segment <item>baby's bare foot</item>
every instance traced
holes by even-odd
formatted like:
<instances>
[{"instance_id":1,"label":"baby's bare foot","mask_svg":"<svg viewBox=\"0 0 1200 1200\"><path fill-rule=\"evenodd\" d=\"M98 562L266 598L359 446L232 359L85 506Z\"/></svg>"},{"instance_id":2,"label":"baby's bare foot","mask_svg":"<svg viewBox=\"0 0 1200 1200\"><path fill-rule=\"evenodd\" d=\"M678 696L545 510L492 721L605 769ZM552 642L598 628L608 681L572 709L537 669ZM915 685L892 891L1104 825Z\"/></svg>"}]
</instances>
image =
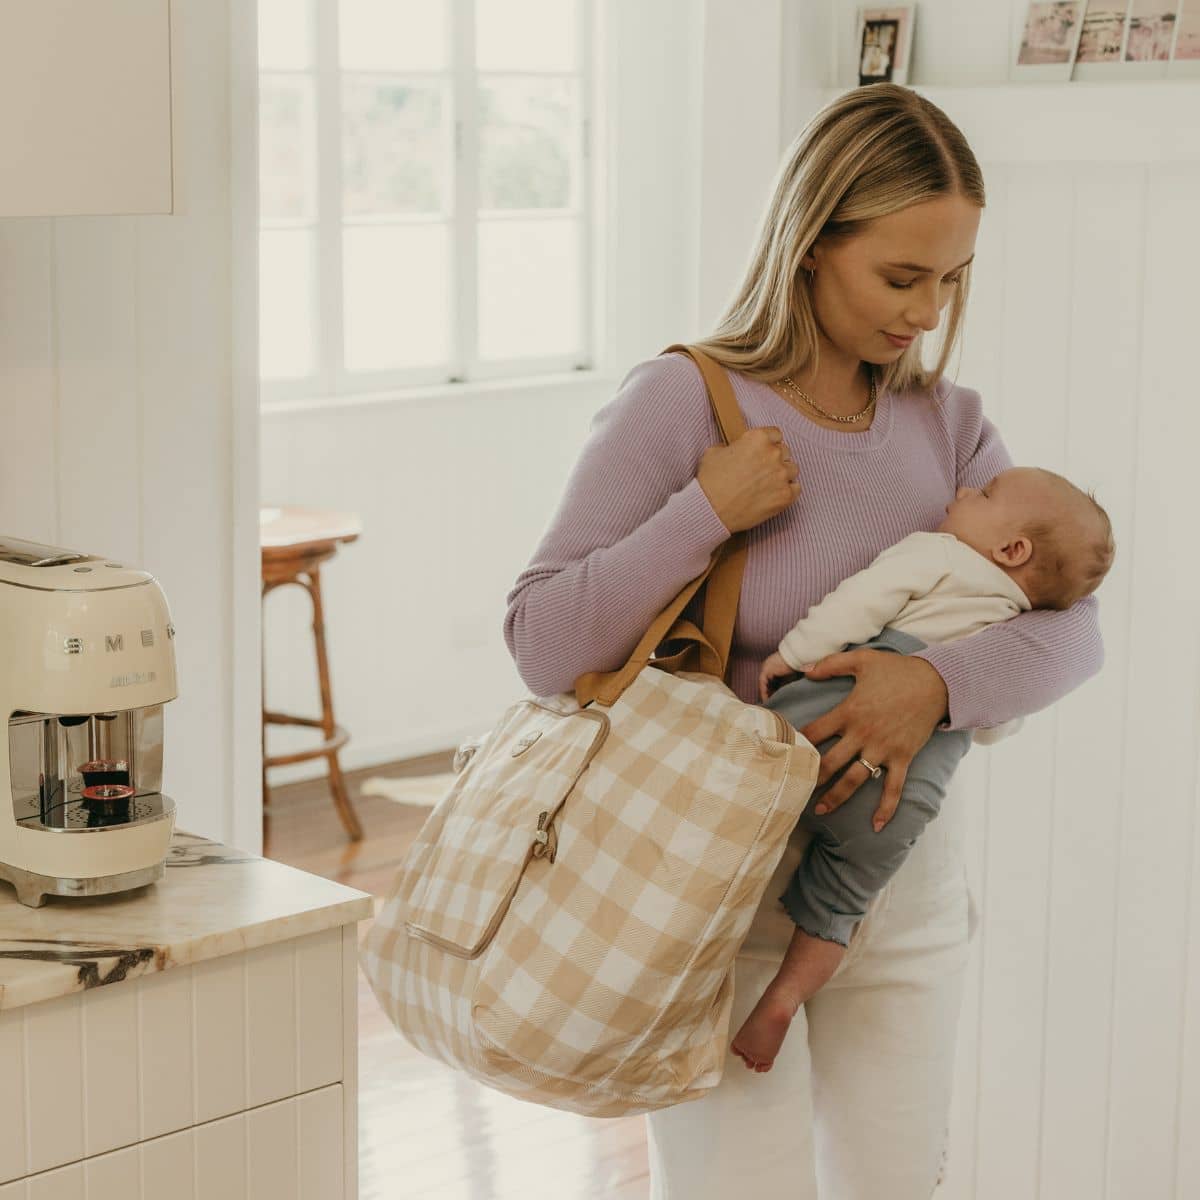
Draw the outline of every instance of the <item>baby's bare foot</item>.
<instances>
[{"instance_id":1,"label":"baby's bare foot","mask_svg":"<svg viewBox=\"0 0 1200 1200\"><path fill-rule=\"evenodd\" d=\"M794 1016L795 1008L786 1001L775 997L768 990L761 998L732 1041L730 1050L744 1060L746 1067L760 1073L770 1070L784 1040Z\"/></svg>"}]
</instances>

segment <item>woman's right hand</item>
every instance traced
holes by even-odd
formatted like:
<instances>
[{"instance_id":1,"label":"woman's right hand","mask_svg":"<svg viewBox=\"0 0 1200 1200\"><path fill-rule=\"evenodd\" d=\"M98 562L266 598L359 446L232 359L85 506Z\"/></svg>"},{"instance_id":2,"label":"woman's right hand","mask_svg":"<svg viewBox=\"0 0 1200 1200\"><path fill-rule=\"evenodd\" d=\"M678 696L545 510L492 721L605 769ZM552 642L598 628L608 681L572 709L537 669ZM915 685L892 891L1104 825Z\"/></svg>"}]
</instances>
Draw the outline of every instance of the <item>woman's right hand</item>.
<instances>
[{"instance_id":1,"label":"woman's right hand","mask_svg":"<svg viewBox=\"0 0 1200 1200\"><path fill-rule=\"evenodd\" d=\"M750 429L729 446L712 446L702 455L697 473L697 479L716 514L732 533L751 528L781 512L798 497L802 488L797 481L798 469L789 452L779 427L766 426Z\"/></svg>"}]
</instances>

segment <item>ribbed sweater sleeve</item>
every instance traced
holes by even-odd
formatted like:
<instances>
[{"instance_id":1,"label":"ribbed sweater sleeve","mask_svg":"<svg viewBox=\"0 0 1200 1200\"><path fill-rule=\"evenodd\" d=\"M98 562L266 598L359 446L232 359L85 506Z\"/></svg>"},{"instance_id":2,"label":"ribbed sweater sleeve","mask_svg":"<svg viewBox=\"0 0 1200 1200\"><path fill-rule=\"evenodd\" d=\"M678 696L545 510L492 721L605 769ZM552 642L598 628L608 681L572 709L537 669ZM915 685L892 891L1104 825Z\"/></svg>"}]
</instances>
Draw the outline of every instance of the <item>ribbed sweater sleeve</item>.
<instances>
[{"instance_id":1,"label":"ribbed sweater sleeve","mask_svg":"<svg viewBox=\"0 0 1200 1200\"><path fill-rule=\"evenodd\" d=\"M625 378L613 399L597 412L557 510L530 562L508 593L503 635L522 679L535 695L547 696L570 690L584 672L612 670L622 666L653 619L687 583L705 570L715 549L730 536L696 479L699 460L708 447L719 442L704 385L690 360L666 355L635 366Z\"/></svg>"},{"instance_id":2,"label":"ribbed sweater sleeve","mask_svg":"<svg viewBox=\"0 0 1200 1200\"><path fill-rule=\"evenodd\" d=\"M943 676L949 695L949 720L940 727L954 729L989 728L1043 709L1078 687L1102 668L1104 657L1096 597L1088 596L1065 611L1031 610L950 643L930 646L914 656L926 659ZM959 486L980 487L1014 464L994 424L983 414L978 393L960 388L966 417L955 435Z\"/></svg>"},{"instance_id":3,"label":"ribbed sweater sleeve","mask_svg":"<svg viewBox=\"0 0 1200 1200\"><path fill-rule=\"evenodd\" d=\"M670 353L635 365L609 402L598 411L550 523L508 596L503 635L523 681L536 696L569 691L582 673L617 669L624 663L656 615L686 584L704 571L714 551L730 536L695 477L704 451L720 441L701 375L689 357ZM936 530L957 485L981 485L1013 463L997 431L984 415L978 392L950 384L943 396L886 393L869 433L849 434L817 426L762 381L731 371L734 390L749 428L768 425L781 428L804 488L796 502L747 533L748 555L730 661L729 685L747 704L756 701L758 668L805 612L889 547L915 532ZM1103 657L1095 600L1089 597L1066 612L1025 612L966 637L919 652L944 678L949 696L947 729L991 728L1046 707L1099 671Z\"/></svg>"}]
</instances>

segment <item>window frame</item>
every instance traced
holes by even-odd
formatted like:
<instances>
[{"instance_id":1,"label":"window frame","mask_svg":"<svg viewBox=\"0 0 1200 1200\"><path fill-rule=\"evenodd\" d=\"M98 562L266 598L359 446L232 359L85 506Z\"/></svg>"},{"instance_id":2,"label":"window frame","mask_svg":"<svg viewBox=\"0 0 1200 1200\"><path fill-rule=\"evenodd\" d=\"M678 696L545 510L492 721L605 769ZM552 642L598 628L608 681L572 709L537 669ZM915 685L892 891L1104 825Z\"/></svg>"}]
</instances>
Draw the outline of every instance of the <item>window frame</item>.
<instances>
[{"instance_id":1,"label":"window frame","mask_svg":"<svg viewBox=\"0 0 1200 1200\"><path fill-rule=\"evenodd\" d=\"M259 231L307 227L315 230L313 320L315 336L315 371L299 379L258 379L263 402L351 398L458 384L511 381L572 372L589 372L595 369L599 284L595 198L594 93L598 71L594 47L600 44L594 0L577 0L577 68L571 71L479 71L475 65L475 0L449 0L450 67L444 71L343 71L340 65L339 8L338 0L306 0L313 31L313 61L308 68L259 68L259 77L311 79L315 147L313 151L316 220L259 220ZM342 83L349 74L370 78L444 82L451 109L446 138L449 187L448 219L452 277L449 363L440 366L353 372L345 367L343 253ZM478 134L477 88L480 77L505 76L578 79L578 122L572 167L576 183L572 207L559 210L499 210L499 220L545 213L550 220L572 217L578 221L581 348L576 353L482 361L477 354ZM427 218L415 215L398 219L446 221L441 214ZM389 215L379 223L400 223Z\"/></svg>"}]
</instances>

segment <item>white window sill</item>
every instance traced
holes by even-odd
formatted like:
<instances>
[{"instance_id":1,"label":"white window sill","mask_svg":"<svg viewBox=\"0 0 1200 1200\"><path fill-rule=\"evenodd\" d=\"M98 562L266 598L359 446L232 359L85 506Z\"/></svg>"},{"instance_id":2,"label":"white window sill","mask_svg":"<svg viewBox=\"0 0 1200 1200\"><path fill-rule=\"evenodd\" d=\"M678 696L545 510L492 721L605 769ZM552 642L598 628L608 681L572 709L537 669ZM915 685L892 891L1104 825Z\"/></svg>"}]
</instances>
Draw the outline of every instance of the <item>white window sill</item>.
<instances>
[{"instance_id":1,"label":"white window sill","mask_svg":"<svg viewBox=\"0 0 1200 1200\"><path fill-rule=\"evenodd\" d=\"M398 405L479 398L509 394L584 389L613 386L620 382L621 375L606 371L588 370L447 384L432 384L370 392L302 398L263 400L260 405L261 416L268 416L327 410L342 410L355 407Z\"/></svg>"}]
</instances>

